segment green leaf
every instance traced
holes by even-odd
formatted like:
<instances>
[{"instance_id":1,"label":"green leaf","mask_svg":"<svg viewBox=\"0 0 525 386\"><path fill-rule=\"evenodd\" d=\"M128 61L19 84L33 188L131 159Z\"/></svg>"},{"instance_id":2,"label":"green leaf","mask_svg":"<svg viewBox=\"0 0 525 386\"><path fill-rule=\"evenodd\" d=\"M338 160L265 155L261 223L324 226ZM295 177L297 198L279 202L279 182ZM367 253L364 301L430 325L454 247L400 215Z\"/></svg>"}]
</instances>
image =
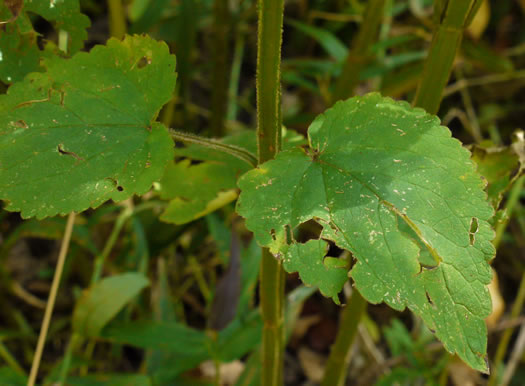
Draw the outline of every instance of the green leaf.
<instances>
[{"instance_id":1,"label":"green leaf","mask_svg":"<svg viewBox=\"0 0 525 386\"><path fill-rule=\"evenodd\" d=\"M287 19L286 24L290 25L300 31L316 40L329 55L338 62L344 61L348 54L348 48L333 34L327 30L309 25L295 20Z\"/></svg>"},{"instance_id":2,"label":"green leaf","mask_svg":"<svg viewBox=\"0 0 525 386\"><path fill-rule=\"evenodd\" d=\"M167 223L182 224L195 220L235 200L238 195L236 184L238 177L250 169L250 165L234 156L198 145L191 145L185 148L177 148L175 152L176 156L184 156L194 160L207 161L194 165L187 159L169 164L159 185L159 192L162 199L170 200L169 205L159 218ZM256 152L256 137L254 131L246 131L223 138L223 143L242 147L254 153ZM288 148L300 144L305 140L302 136L291 130L286 130L283 134L283 147Z\"/></svg>"},{"instance_id":3,"label":"green leaf","mask_svg":"<svg viewBox=\"0 0 525 386\"><path fill-rule=\"evenodd\" d=\"M0 38L0 80L7 84L20 81L29 73L44 70L40 65L41 59L47 56L49 47L56 48L54 44L48 42L45 49L41 51L37 44L38 33L34 30L28 12L38 14L54 25L57 32L61 29L67 32L69 40L68 49L69 53L75 53L81 49L87 37L87 29L90 24L89 18L81 13L78 0L68 0L36 1L11 2L18 12L12 16L8 8L9 3L0 3L0 21L10 20L10 22L4 25ZM22 8L18 8L20 4L25 4Z\"/></svg>"},{"instance_id":4,"label":"green leaf","mask_svg":"<svg viewBox=\"0 0 525 386\"><path fill-rule=\"evenodd\" d=\"M67 377L67 384L73 386L151 386L152 384L150 377L143 375L121 374L99 374L95 375L90 375L79 377Z\"/></svg>"},{"instance_id":5,"label":"green leaf","mask_svg":"<svg viewBox=\"0 0 525 386\"><path fill-rule=\"evenodd\" d=\"M4 26L4 29L0 35L0 81L9 84L23 79L26 74L40 70L39 62L41 53L37 45L37 36L36 32L32 30L26 33L19 32L18 25L14 23L10 23Z\"/></svg>"},{"instance_id":6,"label":"green leaf","mask_svg":"<svg viewBox=\"0 0 525 386\"><path fill-rule=\"evenodd\" d=\"M491 280L490 260L495 252L491 242L494 234L487 221L494 215L483 190L484 185L469 158L469 153L436 118L403 102L397 102L374 93L340 102L317 118L309 128L309 148L283 151L274 159L245 174L238 182L241 192L236 209L246 220L246 226L253 231L260 245L270 248L272 253L285 259L284 264L315 280L312 284L325 287L325 296L336 296L343 283L338 283L329 290L324 278L327 269L337 270L342 268L320 264L320 254L316 264L305 269L299 251L309 246L299 246L293 238L293 230L306 221L313 220L322 226L321 239L332 240L339 247L350 251L357 260L350 273L358 290L371 303L384 302L398 311L407 307L420 316L451 353L456 353L475 369L486 372L486 327L483 319L491 312L491 299L486 286ZM429 267L419 262L419 245L427 250L435 264ZM404 223L412 233L399 228Z\"/></svg>"},{"instance_id":7,"label":"green leaf","mask_svg":"<svg viewBox=\"0 0 525 386\"><path fill-rule=\"evenodd\" d=\"M24 11L29 12L33 12L41 16L49 22L53 23L56 30L63 30L67 32L69 37L68 52L75 53L83 47L83 42L88 38L87 29L90 25L90 21L88 17L80 12L80 5L79 0L49 0L51 1L26 0L24 3Z\"/></svg>"},{"instance_id":8,"label":"green leaf","mask_svg":"<svg viewBox=\"0 0 525 386\"><path fill-rule=\"evenodd\" d=\"M90 288L86 290L75 306L73 317L73 331L81 336L90 337L94 337L98 336L103 327L132 299L143 289L150 284L148 279L141 274L131 272L103 279Z\"/></svg>"},{"instance_id":9,"label":"green leaf","mask_svg":"<svg viewBox=\"0 0 525 386\"><path fill-rule=\"evenodd\" d=\"M0 198L7 201L6 210L21 211L24 218L35 216L39 219L97 206L110 199L121 201L135 194L142 194L148 191L154 181L160 179L168 161L173 158L173 144L167 129L159 123L153 121L161 107L170 99L175 83L175 58L169 54L168 47L149 38L134 36L121 41L110 39L106 46L97 46L89 53L79 53L69 60L53 57L44 61L45 73L31 73L22 82L11 85L6 95L0 96Z\"/></svg>"},{"instance_id":10,"label":"green leaf","mask_svg":"<svg viewBox=\"0 0 525 386\"><path fill-rule=\"evenodd\" d=\"M16 386L23 386L27 384L27 377L24 376L16 372L12 369L6 366L2 366L4 367L0 367L0 380L1 384L5 385Z\"/></svg>"},{"instance_id":11,"label":"green leaf","mask_svg":"<svg viewBox=\"0 0 525 386\"><path fill-rule=\"evenodd\" d=\"M519 157L508 147L499 147L489 143L482 143L473 147L472 152L472 159L476 162L478 171L487 181L488 185L487 190L488 196L494 208L498 208L504 193L510 187L512 174L519 169Z\"/></svg>"},{"instance_id":12,"label":"green leaf","mask_svg":"<svg viewBox=\"0 0 525 386\"><path fill-rule=\"evenodd\" d=\"M239 358L251 350L260 343L262 326L259 310L255 310L241 318L237 318L226 328L219 333L216 341L203 332L176 322L145 321L129 323L120 323L108 326L102 333L103 337L119 342L128 344L146 349L153 349L162 350L172 355L172 368L162 376L174 376L184 371L194 368L203 361L215 357L225 363Z\"/></svg>"},{"instance_id":13,"label":"green leaf","mask_svg":"<svg viewBox=\"0 0 525 386\"><path fill-rule=\"evenodd\" d=\"M144 321L131 323L120 323L108 326L102 333L103 337L108 338L114 341L124 343L143 348L161 350L172 355L172 367L169 375L174 376L184 371L194 368L200 363L210 358L209 348L212 344L211 340L205 333L176 322Z\"/></svg>"},{"instance_id":14,"label":"green leaf","mask_svg":"<svg viewBox=\"0 0 525 386\"><path fill-rule=\"evenodd\" d=\"M300 277L303 282L308 285L318 286L322 294L329 297L331 296L336 303L340 304L337 295L348 278L347 270L344 263L343 267L330 264L329 258L324 259L329 247L327 242L323 240L310 240L303 244L297 243L292 244L287 251L283 259L283 266L287 272L299 272Z\"/></svg>"}]
</instances>

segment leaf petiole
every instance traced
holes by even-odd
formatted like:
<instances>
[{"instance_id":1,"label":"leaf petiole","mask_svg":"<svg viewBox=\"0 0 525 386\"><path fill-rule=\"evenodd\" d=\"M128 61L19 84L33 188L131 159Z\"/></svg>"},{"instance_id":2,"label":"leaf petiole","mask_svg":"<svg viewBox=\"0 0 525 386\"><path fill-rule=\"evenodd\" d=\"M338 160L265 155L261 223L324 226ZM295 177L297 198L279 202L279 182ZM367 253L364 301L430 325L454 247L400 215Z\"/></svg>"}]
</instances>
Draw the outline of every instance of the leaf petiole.
<instances>
[{"instance_id":1,"label":"leaf petiole","mask_svg":"<svg viewBox=\"0 0 525 386\"><path fill-rule=\"evenodd\" d=\"M217 140L206 138L196 135L178 131L170 128L170 132L174 140L186 143L192 143L225 153L229 154L249 164L255 168L257 164L257 160L256 156L247 150L241 147L229 144L226 144Z\"/></svg>"}]
</instances>

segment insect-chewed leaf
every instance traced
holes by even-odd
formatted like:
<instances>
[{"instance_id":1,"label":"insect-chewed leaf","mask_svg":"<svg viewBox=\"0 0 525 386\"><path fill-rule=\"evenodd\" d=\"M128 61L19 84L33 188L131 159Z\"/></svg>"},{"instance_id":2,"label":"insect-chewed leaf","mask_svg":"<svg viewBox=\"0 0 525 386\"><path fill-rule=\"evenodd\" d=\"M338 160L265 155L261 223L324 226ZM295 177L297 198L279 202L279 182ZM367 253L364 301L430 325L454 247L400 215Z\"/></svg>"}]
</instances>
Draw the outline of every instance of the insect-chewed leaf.
<instances>
[{"instance_id":1,"label":"insect-chewed leaf","mask_svg":"<svg viewBox=\"0 0 525 386\"><path fill-rule=\"evenodd\" d=\"M42 218L95 207L109 199L120 201L133 195L145 193L155 180L159 180L168 161L173 158L173 143L167 128L153 121L161 107L170 99L175 85L175 57L169 54L168 46L146 37L128 37L122 42L112 39L104 46L97 46L88 53L80 53L68 60L55 57L44 61L45 73L31 73L23 81L10 87L6 95L0 96L0 198L7 201L7 211L22 211L22 216Z\"/></svg>"},{"instance_id":2,"label":"insect-chewed leaf","mask_svg":"<svg viewBox=\"0 0 525 386\"><path fill-rule=\"evenodd\" d=\"M469 157L469 153L436 118L403 102L397 102L374 93L340 102L317 118L309 128L309 149L283 150L276 158L243 175L239 181L241 192L237 208L260 244L285 259L284 266L308 275L311 283L323 288L325 296L335 296L342 286L343 281L328 291L326 270L341 270L334 264L322 264L320 258L306 268L305 261L291 263L304 257L294 251L298 242L293 239L293 230L305 221L316 220L323 228L320 238L334 241L339 247L350 251L357 260L350 273L358 290L371 303L384 302L398 311L408 307L422 319L452 353L456 353L474 368L486 372L486 327L483 319L491 312L490 296L486 286L492 277L488 261L495 255L492 244L493 232L488 223L494 212L487 202L483 183Z\"/></svg>"}]
</instances>

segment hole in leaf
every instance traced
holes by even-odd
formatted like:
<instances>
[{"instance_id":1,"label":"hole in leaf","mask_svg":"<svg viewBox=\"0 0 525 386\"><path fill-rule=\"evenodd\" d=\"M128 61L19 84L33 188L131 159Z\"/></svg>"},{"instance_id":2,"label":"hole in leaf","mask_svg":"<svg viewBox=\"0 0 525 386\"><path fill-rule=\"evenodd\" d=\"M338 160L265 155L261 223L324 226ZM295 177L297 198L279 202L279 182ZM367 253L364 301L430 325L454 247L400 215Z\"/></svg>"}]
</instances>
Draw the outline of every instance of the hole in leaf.
<instances>
[{"instance_id":1,"label":"hole in leaf","mask_svg":"<svg viewBox=\"0 0 525 386\"><path fill-rule=\"evenodd\" d=\"M473 217L471 220L469 232L469 235L470 245L473 245L475 241L475 235L478 230L479 225L478 222L477 218Z\"/></svg>"},{"instance_id":2,"label":"hole in leaf","mask_svg":"<svg viewBox=\"0 0 525 386\"><path fill-rule=\"evenodd\" d=\"M429 293L426 290L425 292L426 296L429 303L432 307L435 307L435 305L431 298L430 297Z\"/></svg>"},{"instance_id":3,"label":"hole in leaf","mask_svg":"<svg viewBox=\"0 0 525 386\"><path fill-rule=\"evenodd\" d=\"M118 187L117 185L117 189L120 193L121 192L125 189L123 187L119 185Z\"/></svg>"},{"instance_id":4,"label":"hole in leaf","mask_svg":"<svg viewBox=\"0 0 525 386\"><path fill-rule=\"evenodd\" d=\"M151 64L151 59L145 56L138 61L137 67L141 69L150 64Z\"/></svg>"},{"instance_id":5,"label":"hole in leaf","mask_svg":"<svg viewBox=\"0 0 525 386\"><path fill-rule=\"evenodd\" d=\"M293 239L300 243L305 243L310 240L315 239L319 239L323 228L315 219L311 219L302 223L294 230Z\"/></svg>"},{"instance_id":6,"label":"hole in leaf","mask_svg":"<svg viewBox=\"0 0 525 386\"><path fill-rule=\"evenodd\" d=\"M275 229L271 229L270 232L271 236L273 241L276 241L276 233Z\"/></svg>"},{"instance_id":7,"label":"hole in leaf","mask_svg":"<svg viewBox=\"0 0 525 386\"><path fill-rule=\"evenodd\" d=\"M70 151L65 150L63 144L58 144L57 149L58 153L62 155L66 155L71 156L76 159L80 161L84 160L83 158L79 156L75 153Z\"/></svg>"}]
</instances>

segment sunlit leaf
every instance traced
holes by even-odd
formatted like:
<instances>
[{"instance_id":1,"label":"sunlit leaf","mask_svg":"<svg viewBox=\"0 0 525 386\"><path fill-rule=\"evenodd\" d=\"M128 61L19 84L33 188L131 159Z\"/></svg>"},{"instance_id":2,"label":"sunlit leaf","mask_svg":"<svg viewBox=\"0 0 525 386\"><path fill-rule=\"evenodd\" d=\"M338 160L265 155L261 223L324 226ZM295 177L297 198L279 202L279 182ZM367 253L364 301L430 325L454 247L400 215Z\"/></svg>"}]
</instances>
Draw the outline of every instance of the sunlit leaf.
<instances>
[{"instance_id":1,"label":"sunlit leaf","mask_svg":"<svg viewBox=\"0 0 525 386\"><path fill-rule=\"evenodd\" d=\"M325 272L342 269L331 259L322 261L322 256L306 268L305 257L298 253L310 244L299 246L293 231L302 223L313 220L322 226L321 239L331 240L339 247L350 251L356 260L350 274L362 295L371 303L384 302L398 311L407 307L420 316L450 352L456 353L474 368L486 372L486 328L484 320L491 311L491 300L486 286L492 277L489 262L495 254L492 244L493 232L488 223L494 213L483 190L484 185L465 149L436 118L403 102L397 102L374 93L338 103L315 120L309 128L309 148L281 151L276 158L245 174L239 181L241 192L237 208L261 245L269 248L287 266L312 279L309 284L325 288L324 295L334 297L342 286L343 280L329 290ZM430 266L419 261L420 248L433 258Z\"/></svg>"},{"instance_id":2,"label":"sunlit leaf","mask_svg":"<svg viewBox=\"0 0 525 386\"><path fill-rule=\"evenodd\" d=\"M175 83L175 58L169 54L168 47L149 38L136 36L127 38L122 42L112 39L104 46L97 46L89 53L79 53L69 60L56 57L45 59L46 73L33 73L9 88L7 94L0 96L0 198L7 201L7 211L22 211L22 216L42 218L95 207L110 199L121 201L135 194L142 194L149 190L153 182L161 178L166 164L173 156L173 144L167 129L159 123L153 122L160 108L170 99Z\"/></svg>"}]
</instances>

